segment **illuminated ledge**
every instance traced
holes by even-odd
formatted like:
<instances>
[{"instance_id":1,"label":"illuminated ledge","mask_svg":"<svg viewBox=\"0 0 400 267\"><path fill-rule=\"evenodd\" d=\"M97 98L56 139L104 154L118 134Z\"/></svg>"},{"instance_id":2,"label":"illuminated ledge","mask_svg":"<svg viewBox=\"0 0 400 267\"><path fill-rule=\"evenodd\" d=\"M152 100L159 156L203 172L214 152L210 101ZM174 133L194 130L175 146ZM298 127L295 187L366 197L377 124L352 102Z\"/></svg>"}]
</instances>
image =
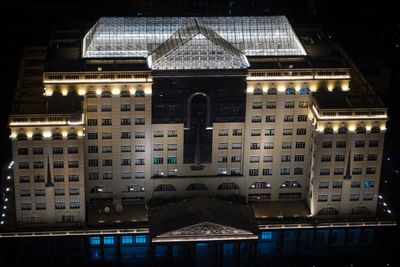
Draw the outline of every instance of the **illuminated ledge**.
<instances>
[{"instance_id":1,"label":"illuminated ledge","mask_svg":"<svg viewBox=\"0 0 400 267\"><path fill-rule=\"evenodd\" d=\"M257 240L258 236L254 234L249 234L247 235L229 235L207 236L192 236L164 237L158 237L152 238L152 242L156 243L171 242L188 242L207 241L211 241L232 240Z\"/></svg>"},{"instance_id":2,"label":"illuminated ledge","mask_svg":"<svg viewBox=\"0 0 400 267\"><path fill-rule=\"evenodd\" d=\"M6 232L0 233L0 238L15 238L38 237L75 236L109 235L116 234L122 235L125 234L150 234L149 228L122 228L120 229L87 230L70 230L44 231ZM298 229L323 228L339 228L362 227L393 227L397 226L397 221L367 221L359 222L344 222L322 223L314 224L316 223L287 224L259 224L259 230ZM257 235L244 235L242 239L257 239ZM153 242L167 242L166 239L160 239L153 238ZM199 239L196 241L211 240L221 240L219 236L218 239ZM236 240L229 235L229 239L225 240ZM187 239L185 240L178 240L181 241L191 241Z\"/></svg>"},{"instance_id":3,"label":"illuminated ledge","mask_svg":"<svg viewBox=\"0 0 400 267\"><path fill-rule=\"evenodd\" d=\"M10 121L9 126L61 126L65 125L66 126L75 126L84 125L84 114L77 115L75 114L35 114L33 115L28 114L24 115L10 115Z\"/></svg>"},{"instance_id":4,"label":"illuminated ledge","mask_svg":"<svg viewBox=\"0 0 400 267\"><path fill-rule=\"evenodd\" d=\"M40 237L63 236L84 236L99 235L122 234L149 234L149 228L127 228L125 229L114 229L92 230L75 230L61 231L63 230L57 231L43 231L21 232L16 232L0 233L0 238L16 238L23 237L21 238L32 237Z\"/></svg>"},{"instance_id":5,"label":"illuminated ledge","mask_svg":"<svg viewBox=\"0 0 400 267\"><path fill-rule=\"evenodd\" d=\"M345 80L351 78L349 69L300 69L275 69L266 71L262 70L250 70L247 77L247 80L252 80L256 81L261 80L270 80L274 81L279 80Z\"/></svg>"},{"instance_id":6,"label":"illuminated ledge","mask_svg":"<svg viewBox=\"0 0 400 267\"><path fill-rule=\"evenodd\" d=\"M377 109L373 108L367 109L324 109L323 111L319 110L314 104L312 107L312 111L314 115L317 119L322 121L327 120L369 120L384 119L388 119L387 114L387 109Z\"/></svg>"},{"instance_id":7,"label":"illuminated ledge","mask_svg":"<svg viewBox=\"0 0 400 267\"><path fill-rule=\"evenodd\" d=\"M43 74L43 80L44 84L49 84L82 83L115 83L119 82L123 83L130 82L152 82L151 72L121 72L117 71L109 72L97 71L99 72L53 72L49 73L49 72Z\"/></svg>"},{"instance_id":8,"label":"illuminated ledge","mask_svg":"<svg viewBox=\"0 0 400 267\"><path fill-rule=\"evenodd\" d=\"M260 230L287 229L294 229L327 228L338 228L361 227L386 227L397 226L397 221L357 221L355 222L338 222L320 223L314 224L316 223L310 223L288 224L260 224L259 227Z\"/></svg>"}]
</instances>

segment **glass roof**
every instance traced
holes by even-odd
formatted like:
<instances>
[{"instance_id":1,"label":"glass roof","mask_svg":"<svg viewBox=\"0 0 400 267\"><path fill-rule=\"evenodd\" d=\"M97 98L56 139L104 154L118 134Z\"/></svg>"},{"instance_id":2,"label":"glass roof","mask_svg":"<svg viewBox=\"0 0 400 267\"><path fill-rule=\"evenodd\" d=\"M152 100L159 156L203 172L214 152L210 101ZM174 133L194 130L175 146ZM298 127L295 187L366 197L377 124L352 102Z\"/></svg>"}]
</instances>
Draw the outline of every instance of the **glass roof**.
<instances>
[{"instance_id":1,"label":"glass roof","mask_svg":"<svg viewBox=\"0 0 400 267\"><path fill-rule=\"evenodd\" d=\"M196 37L192 36L191 41L201 38L206 39L213 44L221 48L227 53L233 56L237 53L236 49L246 56L299 56L306 55L305 51L286 17L282 16L270 16L266 17L197 17L199 24ZM99 19L84 37L82 56L88 58L147 57L151 55L150 61L157 60L157 53L165 53L165 48L158 49L161 44L169 45L166 41L173 42L170 37L194 18L186 17L104 17ZM179 46L179 42L186 42L188 37L179 37L182 39L176 41L175 45Z\"/></svg>"},{"instance_id":2,"label":"glass roof","mask_svg":"<svg viewBox=\"0 0 400 267\"><path fill-rule=\"evenodd\" d=\"M247 59L241 52L231 44L225 40L211 29L207 27L200 21L196 18L190 18L188 22L155 50L148 58L149 68L158 70L161 69L165 70L176 69L237 69L249 67Z\"/></svg>"}]
</instances>

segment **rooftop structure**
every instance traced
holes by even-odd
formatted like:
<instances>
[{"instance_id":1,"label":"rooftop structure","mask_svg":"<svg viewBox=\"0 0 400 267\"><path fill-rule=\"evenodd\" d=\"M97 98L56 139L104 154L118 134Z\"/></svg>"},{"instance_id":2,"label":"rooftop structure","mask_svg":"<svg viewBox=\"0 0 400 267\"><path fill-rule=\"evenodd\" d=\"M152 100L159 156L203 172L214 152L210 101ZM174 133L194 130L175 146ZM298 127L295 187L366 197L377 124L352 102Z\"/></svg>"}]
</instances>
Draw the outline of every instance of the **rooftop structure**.
<instances>
[{"instance_id":1,"label":"rooftop structure","mask_svg":"<svg viewBox=\"0 0 400 267\"><path fill-rule=\"evenodd\" d=\"M181 28L188 23L190 24L196 21L198 26L200 23L202 29L209 29L216 32L212 35L220 35L219 39L223 39L247 56L304 56L306 54L296 35L286 17L282 16L274 17L203 17L199 18L177 17L142 17L130 18L106 17L99 19L86 35L83 41L83 47L82 54L83 58L116 58L133 57L146 58L151 54L163 43L167 41L170 37L179 35L178 39L183 37ZM193 31L195 27L189 27L185 33L190 35L190 31ZM192 49L197 49L195 45Z\"/></svg>"}]
</instances>

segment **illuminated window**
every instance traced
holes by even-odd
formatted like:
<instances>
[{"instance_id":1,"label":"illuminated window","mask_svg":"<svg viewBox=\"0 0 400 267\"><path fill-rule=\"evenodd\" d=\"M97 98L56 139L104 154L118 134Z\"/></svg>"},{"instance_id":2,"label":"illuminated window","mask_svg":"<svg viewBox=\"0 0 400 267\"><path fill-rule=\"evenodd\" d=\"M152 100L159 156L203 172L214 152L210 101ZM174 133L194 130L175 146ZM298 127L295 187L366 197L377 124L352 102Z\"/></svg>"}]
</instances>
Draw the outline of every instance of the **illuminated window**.
<instances>
[{"instance_id":1,"label":"illuminated window","mask_svg":"<svg viewBox=\"0 0 400 267\"><path fill-rule=\"evenodd\" d=\"M302 95L308 94L309 90L307 87L303 87L299 89L301 90L298 92Z\"/></svg>"},{"instance_id":2,"label":"illuminated window","mask_svg":"<svg viewBox=\"0 0 400 267\"><path fill-rule=\"evenodd\" d=\"M142 90L136 90L135 93L135 97L144 97L144 91Z\"/></svg>"},{"instance_id":3,"label":"illuminated window","mask_svg":"<svg viewBox=\"0 0 400 267\"><path fill-rule=\"evenodd\" d=\"M374 181L372 180L365 180L364 183L364 187L367 188L373 188L374 186Z\"/></svg>"},{"instance_id":4,"label":"illuminated window","mask_svg":"<svg viewBox=\"0 0 400 267\"><path fill-rule=\"evenodd\" d=\"M133 244L133 237L131 236L122 236L121 239L121 244L124 245Z\"/></svg>"},{"instance_id":5,"label":"illuminated window","mask_svg":"<svg viewBox=\"0 0 400 267\"><path fill-rule=\"evenodd\" d=\"M114 245L115 243L115 237L113 236L105 236L103 240L105 246L106 245Z\"/></svg>"},{"instance_id":6,"label":"illuminated window","mask_svg":"<svg viewBox=\"0 0 400 267\"><path fill-rule=\"evenodd\" d=\"M293 88L287 88L286 91L286 95L294 95L295 93L295 89Z\"/></svg>"},{"instance_id":7,"label":"illuminated window","mask_svg":"<svg viewBox=\"0 0 400 267\"><path fill-rule=\"evenodd\" d=\"M264 240L271 240L272 238L272 232L261 232L261 239Z\"/></svg>"},{"instance_id":8,"label":"illuminated window","mask_svg":"<svg viewBox=\"0 0 400 267\"><path fill-rule=\"evenodd\" d=\"M99 246L100 244L100 237L96 236L92 237L90 237L90 245L93 246Z\"/></svg>"},{"instance_id":9,"label":"illuminated window","mask_svg":"<svg viewBox=\"0 0 400 267\"><path fill-rule=\"evenodd\" d=\"M269 183L265 182L256 182L252 183L249 187L249 189L270 189L271 187L271 185Z\"/></svg>"},{"instance_id":10,"label":"illuminated window","mask_svg":"<svg viewBox=\"0 0 400 267\"><path fill-rule=\"evenodd\" d=\"M147 239L147 237L143 235L139 235L137 236L136 237L136 243L138 244L142 244L146 243Z\"/></svg>"},{"instance_id":11,"label":"illuminated window","mask_svg":"<svg viewBox=\"0 0 400 267\"><path fill-rule=\"evenodd\" d=\"M263 90L260 88L255 88L253 92L253 95L262 95L263 94Z\"/></svg>"}]
</instances>

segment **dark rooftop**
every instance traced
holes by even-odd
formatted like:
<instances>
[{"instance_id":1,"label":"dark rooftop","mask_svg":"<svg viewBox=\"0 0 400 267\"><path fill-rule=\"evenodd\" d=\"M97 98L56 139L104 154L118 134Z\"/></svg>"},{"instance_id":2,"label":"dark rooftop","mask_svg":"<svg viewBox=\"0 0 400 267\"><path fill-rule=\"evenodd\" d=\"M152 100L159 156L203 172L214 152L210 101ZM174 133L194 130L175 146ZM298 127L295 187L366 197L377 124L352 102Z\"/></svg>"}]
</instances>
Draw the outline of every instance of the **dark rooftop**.
<instances>
[{"instance_id":1,"label":"dark rooftop","mask_svg":"<svg viewBox=\"0 0 400 267\"><path fill-rule=\"evenodd\" d=\"M366 93L367 92L361 93L355 89L346 92L340 91L335 91L331 92L323 91L313 93L313 98L319 109L338 109L361 108L385 108L385 107L377 95L372 92Z\"/></svg>"}]
</instances>

